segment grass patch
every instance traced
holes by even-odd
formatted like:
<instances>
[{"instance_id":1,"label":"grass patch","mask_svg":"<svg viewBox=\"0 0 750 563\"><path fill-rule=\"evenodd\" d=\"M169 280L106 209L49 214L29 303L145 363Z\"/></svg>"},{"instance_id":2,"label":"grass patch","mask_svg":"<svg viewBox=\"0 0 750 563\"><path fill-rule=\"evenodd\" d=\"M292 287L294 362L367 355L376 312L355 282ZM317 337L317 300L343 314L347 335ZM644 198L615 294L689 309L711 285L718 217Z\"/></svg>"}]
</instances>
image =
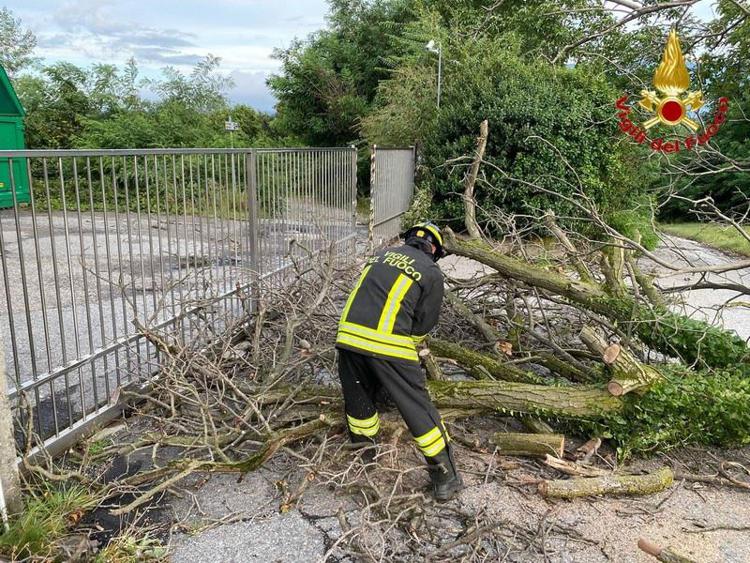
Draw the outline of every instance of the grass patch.
<instances>
[{"instance_id":1,"label":"grass patch","mask_svg":"<svg viewBox=\"0 0 750 563\"><path fill-rule=\"evenodd\" d=\"M77 485L56 489L49 488L42 493L31 497L26 501L23 513L11 521L9 530L0 535L0 554L14 560L30 558L48 560L54 560L55 543L66 534L68 529L78 521L83 513L94 505L95 501L85 489Z\"/></svg>"},{"instance_id":2,"label":"grass patch","mask_svg":"<svg viewBox=\"0 0 750 563\"><path fill-rule=\"evenodd\" d=\"M661 229L668 234L677 236L700 242L717 249L746 256L750 256L750 244L734 227L716 224L691 222L685 223L664 224L660 225ZM746 232L750 233L750 227L745 227Z\"/></svg>"},{"instance_id":3,"label":"grass patch","mask_svg":"<svg viewBox=\"0 0 750 563\"><path fill-rule=\"evenodd\" d=\"M369 221L370 207L370 198L361 196L358 196L357 201L356 209L358 220L363 223L367 223Z\"/></svg>"},{"instance_id":4,"label":"grass patch","mask_svg":"<svg viewBox=\"0 0 750 563\"><path fill-rule=\"evenodd\" d=\"M154 563L167 561L167 548L148 531L139 530L131 528L112 540L104 549L97 554L94 563L137 563L145 561Z\"/></svg>"}]
</instances>

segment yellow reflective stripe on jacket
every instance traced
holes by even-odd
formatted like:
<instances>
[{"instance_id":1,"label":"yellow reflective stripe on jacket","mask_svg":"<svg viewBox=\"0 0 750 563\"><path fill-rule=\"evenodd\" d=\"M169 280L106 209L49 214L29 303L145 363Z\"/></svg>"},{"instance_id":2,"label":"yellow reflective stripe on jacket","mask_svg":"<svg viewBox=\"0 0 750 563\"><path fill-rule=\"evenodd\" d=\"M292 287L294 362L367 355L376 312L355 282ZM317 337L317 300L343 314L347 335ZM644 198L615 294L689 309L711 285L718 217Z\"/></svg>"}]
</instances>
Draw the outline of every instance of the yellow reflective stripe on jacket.
<instances>
[{"instance_id":1,"label":"yellow reflective stripe on jacket","mask_svg":"<svg viewBox=\"0 0 750 563\"><path fill-rule=\"evenodd\" d=\"M344 309L342 313L341 319L342 321L346 319L348 315L350 309L358 291L360 288L371 268L371 265L368 265L363 271L357 283L349 296Z\"/></svg>"},{"instance_id":2,"label":"yellow reflective stripe on jacket","mask_svg":"<svg viewBox=\"0 0 750 563\"><path fill-rule=\"evenodd\" d=\"M382 310L378 325L378 331L384 333L392 333L396 319L405 295L413 283L413 279L401 273L392 286Z\"/></svg>"},{"instance_id":3,"label":"yellow reflective stripe on jacket","mask_svg":"<svg viewBox=\"0 0 750 563\"><path fill-rule=\"evenodd\" d=\"M396 358L414 361L418 361L418 356L415 349L408 350L402 347L390 345L382 343L378 343L344 332L339 332L337 339L337 343L348 345L358 349Z\"/></svg>"},{"instance_id":4,"label":"yellow reflective stripe on jacket","mask_svg":"<svg viewBox=\"0 0 750 563\"><path fill-rule=\"evenodd\" d=\"M426 339L427 335L417 336L412 335L411 338L414 344L420 344Z\"/></svg>"},{"instance_id":5,"label":"yellow reflective stripe on jacket","mask_svg":"<svg viewBox=\"0 0 750 563\"><path fill-rule=\"evenodd\" d=\"M386 344L399 346L407 348L411 350L414 346L413 340L407 336L392 334L385 334L365 326L347 322L339 322L339 330L347 332Z\"/></svg>"}]
</instances>

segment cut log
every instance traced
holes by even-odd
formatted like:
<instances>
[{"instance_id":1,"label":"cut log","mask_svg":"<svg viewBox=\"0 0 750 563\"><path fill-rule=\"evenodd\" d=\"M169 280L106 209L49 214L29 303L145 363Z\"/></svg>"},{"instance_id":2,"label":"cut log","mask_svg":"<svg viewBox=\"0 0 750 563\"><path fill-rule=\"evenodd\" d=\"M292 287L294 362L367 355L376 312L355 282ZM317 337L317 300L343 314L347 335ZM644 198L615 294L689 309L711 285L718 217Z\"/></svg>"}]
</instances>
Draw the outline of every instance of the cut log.
<instances>
[{"instance_id":1,"label":"cut log","mask_svg":"<svg viewBox=\"0 0 750 563\"><path fill-rule=\"evenodd\" d=\"M497 359L441 339L431 338L428 343L432 353L440 357L450 358L455 361L477 379L488 379L488 374L493 377L507 381L534 383L541 383L543 379L531 372L524 371L514 366L502 362Z\"/></svg>"},{"instance_id":2,"label":"cut log","mask_svg":"<svg viewBox=\"0 0 750 563\"><path fill-rule=\"evenodd\" d=\"M697 563L696 561L681 555L671 548L662 548L645 538L641 538L638 542L639 549L648 554L665 563Z\"/></svg>"},{"instance_id":3,"label":"cut log","mask_svg":"<svg viewBox=\"0 0 750 563\"><path fill-rule=\"evenodd\" d=\"M687 363L719 368L750 362L750 350L742 338L732 332L674 313L663 307L645 306L635 300L631 295L613 296L596 284L570 278L553 270L548 270L497 252L483 240L461 240L447 227L444 232L445 247L451 253L471 258L491 267L504 276L563 297L589 310L624 325L630 325L641 340L653 349L668 355L681 357Z\"/></svg>"},{"instance_id":4,"label":"cut log","mask_svg":"<svg viewBox=\"0 0 750 563\"><path fill-rule=\"evenodd\" d=\"M494 434L493 441L498 447L500 455L509 455L539 457L543 458L549 455L553 455L559 458L563 455L564 450L565 436L558 434L539 434L507 433L499 432Z\"/></svg>"},{"instance_id":5,"label":"cut log","mask_svg":"<svg viewBox=\"0 0 750 563\"><path fill-rule=\"evenodd\" d=\"M563 480L546 480L538 485L538 490L541 495L547 498L571 499L575 498L599 495L648 495L664 490L672 485L674 477L671 469L666 467L652 473L643 475L612 475L600 477Z\"/></svg>"},{"instance_id":6,"label":"cut log","mask_svg":"<svg viewBox=\"0 0 750 563\"><path fill-rule=\"evenodd\" d=\"M611 345L598 333L591 327L586 326L581 331L580 338L592 352L601 356L612 376L607 387L609 392L618 397L637 389L647 387L662 377L659 371L652 367L641 363L628 351L618 345Z\"/></svg>"}]
</instances>

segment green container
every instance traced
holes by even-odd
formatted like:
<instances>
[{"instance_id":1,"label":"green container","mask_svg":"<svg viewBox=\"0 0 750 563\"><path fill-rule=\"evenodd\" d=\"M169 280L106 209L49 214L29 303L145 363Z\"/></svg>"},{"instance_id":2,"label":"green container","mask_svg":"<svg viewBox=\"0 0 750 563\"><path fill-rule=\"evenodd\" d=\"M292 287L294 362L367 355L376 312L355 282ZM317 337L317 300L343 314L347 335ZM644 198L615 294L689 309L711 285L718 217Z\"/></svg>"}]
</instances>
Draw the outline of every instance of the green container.
<instances>
[{"instance_id":1,"label":"green container","mask_svg":"<svg viewBox=\"0 0 750 563\"><path fill-rule=\"evenodd\" d=\"M23 120L25 112L4 69L0 65L0 150L21 150L25 149ZM10 187L15 186L15 203L28 203L30 199L27 167L25 158L14 158L0 157L0 208L14 207L14 198Z\"/></svg>"}]
</instances>

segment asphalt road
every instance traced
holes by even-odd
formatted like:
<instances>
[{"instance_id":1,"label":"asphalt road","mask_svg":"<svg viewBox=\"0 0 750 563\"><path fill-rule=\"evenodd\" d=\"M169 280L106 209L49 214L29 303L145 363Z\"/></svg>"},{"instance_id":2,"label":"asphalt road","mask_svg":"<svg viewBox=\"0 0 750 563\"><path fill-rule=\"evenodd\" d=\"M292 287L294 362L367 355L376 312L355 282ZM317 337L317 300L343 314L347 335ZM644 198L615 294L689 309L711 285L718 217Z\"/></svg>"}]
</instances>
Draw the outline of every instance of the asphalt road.
<instances>
[{"instance_id":1,"label":"asphalt road","mask_svg":"<svg viewBox=\"0 0 750 563\"><path fill-rule=\"evenodd\" d=\"M750 297L729 289L698 289L683 291L676 295L676 302L672 307L685 314L733 330L744 339L750 339L750 307L739 305L743 302L750 302ZM665 245L656 250L655 255L661 259L682 269L711 267L747 260L746 257L731 256L693 241L676 237L669 237ZM723 273L714 273L706 274L677 272L656 264L647 258L642 258L640 264L644 270L657 276L656 284L665 289L693 285L702 281L719 284L736 284L750 287L750 268L733 270Z\"/></svg>"}]
</instances>

